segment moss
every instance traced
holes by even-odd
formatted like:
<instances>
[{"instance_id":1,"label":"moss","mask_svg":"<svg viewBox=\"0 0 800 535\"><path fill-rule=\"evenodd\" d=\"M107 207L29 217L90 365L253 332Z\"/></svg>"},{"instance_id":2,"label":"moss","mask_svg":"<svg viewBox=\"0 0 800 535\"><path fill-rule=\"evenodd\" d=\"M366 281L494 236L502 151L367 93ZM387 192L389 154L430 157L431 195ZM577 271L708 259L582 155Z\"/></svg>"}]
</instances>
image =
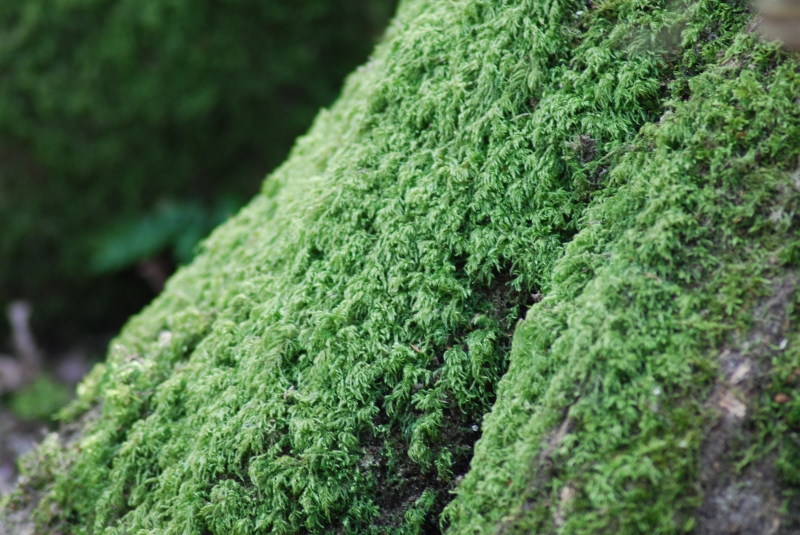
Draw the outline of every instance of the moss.
<instances>
[{"instance_id":1,"label":"moss","mask_svg":"<svg viewBox=\"0 0 800 535\"><path fill-rule=\"evenodd\" d=\"M439 521L452 532L673 533L703 525L703 490L716 488L701 480L707 432L720 417L713 393L733 380L723 373L718 349L727 343L741 352L760 328L755 313L796 266L796 178L800 144L799 75L795 59L745 32L751 17L742 5L708 0L671 4L611 0L594 4L566 2L405 2L372 60L351 76L338 103L323 113L247 208L212 234L199 257L170 281L164 294L128 325L65 417L74 419L94 405L103 416L84 425L81 439L65 449L69 469L52 476L40 511L58 511L39 528L68 525L73 533L435 533ZM779 451L773 463L783 479L766 481L767 492L797 488L795 404L768 401L778 379L785 382L797 359L771 349L752 356L774 378L772 387L741 390L747 415L747 451Z\"/></svg>"},{"instance_id":2,"label":"moss","mask_svg":"<svg viewBox=\"0 0 800 535\"><path fill-rule=\"evenodd\" d=\"M614 193L598 196L582 217L584 226L554 267L551 293L530 311L516 331L510 369L499 386L498 400L489 416L470 471L447 513L457 532L479 532L500 524L504 532L619 533L671 533L694 530L698 508L715 483L699 478L706 464L724 462L723 457L700 458L715 436L708 424L717 408L706 403L721 369L720 347L741 347L744 355L756 355L765 344L786 345L786 340L753 338L755 307L772 294L770 282L794 271L795 263L778 261L798 238L792 214L798 199L794 176L800 123L795 100L800 89L797 64L769 46L757 45L753 36L741 35L720 59L719 65L691 79L691 100L667 104L671 112L656 125L644 128L636 144L609 173ZM746 430L734 445L732 473L754 463L766 440L781 443L780 467L790 476L796 461L790 404L780 407L768 399L763 378L753 400L743 399L741 409L757 413L746 425L761 428L759 434ZM785 380L797 359L767 352L761 376L777 373ZM719 532L734 532L723 524Z\"/></svg>"}]
</instances>

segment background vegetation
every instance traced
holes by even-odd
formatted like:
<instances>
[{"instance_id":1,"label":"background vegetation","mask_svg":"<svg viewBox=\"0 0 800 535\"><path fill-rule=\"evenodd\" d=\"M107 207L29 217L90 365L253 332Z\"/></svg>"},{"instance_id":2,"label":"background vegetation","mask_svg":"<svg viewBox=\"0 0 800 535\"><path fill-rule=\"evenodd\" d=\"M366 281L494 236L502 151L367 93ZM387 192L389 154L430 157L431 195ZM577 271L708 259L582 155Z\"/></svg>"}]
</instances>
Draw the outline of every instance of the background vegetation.
<instances>
[{"instance_id":1,"label":"background vegetation","mask_svg":"<svg viewBox=\"0 0 800 535\"><path fill-rule=\"evenodd\" d=\"M295 137L304 131L320 107L329 104L338 93L343 76L366 58L394 8L394 0L314 0L301 2L245 0L10 0L0 3L0 301L3 310L10 299L27 299L34 307L34 330L49 348L62 348L89 334L112 332L154 295L134 269L138 261L156 257L156 268L166 272L192 258L194 243L256 192L263 176L284 158ZM0 334L9 334L3 321Z\"/></svg>"}]
</instances>

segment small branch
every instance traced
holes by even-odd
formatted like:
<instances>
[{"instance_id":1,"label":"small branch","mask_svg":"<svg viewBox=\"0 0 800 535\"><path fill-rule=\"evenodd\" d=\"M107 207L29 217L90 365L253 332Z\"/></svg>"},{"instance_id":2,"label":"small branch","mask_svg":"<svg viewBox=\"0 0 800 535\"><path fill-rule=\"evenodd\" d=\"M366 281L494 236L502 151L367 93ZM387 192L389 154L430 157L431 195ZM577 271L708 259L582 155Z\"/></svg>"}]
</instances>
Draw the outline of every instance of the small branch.
<instances>
[{"instance_id":1,"label":"small branch","mask_svg":"<svg viewBox=\"0 0 800 535\"><path fill-rule=\"evenodd\" d=\"M33 371L33 375L38 374L42 364L42 355L37 345L29 324L32 308L28 301L13 301L9 306L7 311L12 330L12 336L14 349L20 361Z\"/></svg>"},{"instance_id":2,"label":"small branch","mask_svg":"<svg viewBox=\"0 0 800 535\"><path fill-rule=\"evenodd\" d=\"M0 395L20 390L27 383L25 371L21 363L12 357L4 355L0 355Z\"/></svg>"}]
</instances>

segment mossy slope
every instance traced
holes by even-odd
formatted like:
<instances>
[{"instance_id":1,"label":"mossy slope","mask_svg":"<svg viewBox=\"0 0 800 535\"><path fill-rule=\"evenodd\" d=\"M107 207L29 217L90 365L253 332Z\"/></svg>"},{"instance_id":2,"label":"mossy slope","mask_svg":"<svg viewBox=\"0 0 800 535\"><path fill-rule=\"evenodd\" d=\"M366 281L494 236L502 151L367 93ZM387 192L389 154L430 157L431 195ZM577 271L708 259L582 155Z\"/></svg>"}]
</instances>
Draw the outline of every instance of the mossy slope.
<instances>
[{"instance_id":1,"label":"mossy slope","mask_svg":"<svg viewBox=\"0 0 800 535\"><path fill-rule=\"evenodd\" d=\"M18 495L37 488L47 493L38 513L41 525L78 533L413 533L438 531L438 515L468 469L473 443L482 432L472 464L444 518L454 532L669 533L691 528L703 512L701 472L703 435L716 413L705 401L718 379L714 347L748 339L751 311L796 262L793 216L798 197L791 175L800 154L800 114L794 100L800 88L796 62L744 31L751 18L743 5L709 1L665 5L654 2L409 2L403 4L385 40L368 63L350 78L339 102L321 116L248 208L212 235L199 259L172 279L164 295L127 325L107 359L86 382L69 419L98 406L101 416L84 424L81 438L62 449L51 439ZM800 421L796 402L770 405L766 387L747 390L753 444L748 459L768 459L790 483L799 484L795 438ZM798 358L782 337L765 371L787 381Z\"/></svg>"},{"instance_id":2,"label":"mossy slope","mask_svg":"<svg viewBox=\"0 0 800 535\"><path fill-rule=\"evenodd\" d=\"M771 47L757 44L753 35L740 35L714 68L690 81L690 100L671 103L658 125L648 125L610 173L609 186L582 215L582 229L553 268L552 293L532 309L516 330L510 368L499 385L498 400L487 420L472 466L448 515L463 532L484 531L500 524L505 532L618 533L796 533L800 526L797 479L800 457L795 376L800 360L795 319L798 231L794 217L800 200L798 175L800 123L798 65ZM709 503L708 497L718 486L730 490L720 503ZM762 475L747 472L756 464Z\"/></svg>"}]
</instances>

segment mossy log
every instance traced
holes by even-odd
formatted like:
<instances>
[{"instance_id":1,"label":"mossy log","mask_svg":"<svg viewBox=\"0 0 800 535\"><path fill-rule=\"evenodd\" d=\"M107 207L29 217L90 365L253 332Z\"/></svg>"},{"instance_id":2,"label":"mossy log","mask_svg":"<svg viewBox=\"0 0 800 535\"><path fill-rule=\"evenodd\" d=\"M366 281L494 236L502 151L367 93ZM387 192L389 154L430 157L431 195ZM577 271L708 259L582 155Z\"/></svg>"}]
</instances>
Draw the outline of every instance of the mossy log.
<instances>
[{"instance_id":1,"label":"mossy log","mask_svg":"<svg viewBox=\"0 0 800 535\"><path fill-rule=\"evenodd\" d=\"M66 430L49 438L28 460L17 493L4 501L6 513L38 522L39 531L82 534L431 533L799 533L800 524L800 337L797 323L800 187L800 67L796 56L758 38L747 5L733 1L407 1L369 62L351 76L338 103L323 113L247 208L212 234L196 261L173 277L163 295L131 321L81 388L79 401L63 414Z\"/></svg>"}]
</instances>

